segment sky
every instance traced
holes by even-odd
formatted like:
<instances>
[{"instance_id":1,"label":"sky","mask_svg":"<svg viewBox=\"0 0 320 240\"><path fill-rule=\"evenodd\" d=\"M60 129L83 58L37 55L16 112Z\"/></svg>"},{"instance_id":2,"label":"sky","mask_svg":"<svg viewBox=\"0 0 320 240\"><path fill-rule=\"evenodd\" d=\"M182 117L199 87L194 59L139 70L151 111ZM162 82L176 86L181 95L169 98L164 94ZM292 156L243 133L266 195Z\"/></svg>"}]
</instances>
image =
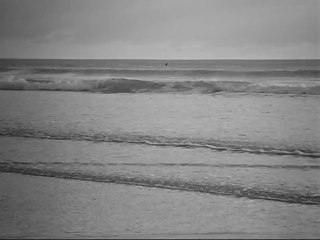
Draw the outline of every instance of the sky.
<instances>
[{"instance_id":1,"label":"sky","mask_svg":"<svg viewBox=\"0 0 320 240\"><path fill-rule=\"evenodd\" d=\"M119 59L309 59L320 59L320 0L314 0L0 0L0 58L20 58Z\"/></svg>"}]
</instances>

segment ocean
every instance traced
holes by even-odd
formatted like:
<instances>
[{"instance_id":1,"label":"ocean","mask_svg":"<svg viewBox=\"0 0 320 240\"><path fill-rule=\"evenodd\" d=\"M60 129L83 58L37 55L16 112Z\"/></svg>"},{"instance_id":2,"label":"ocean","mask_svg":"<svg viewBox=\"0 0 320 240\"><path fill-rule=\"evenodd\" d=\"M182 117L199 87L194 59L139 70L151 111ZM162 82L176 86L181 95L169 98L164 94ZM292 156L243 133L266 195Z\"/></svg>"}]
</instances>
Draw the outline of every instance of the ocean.
<instances>
[{"instance_id":1,"label":"ocean","mask_svg":"<svg viewBox=\"0 0 320 240\"><path fill-rule=\"evenodd\" d=\"M320 195L320 60L90 60L0 59L0 172L64 179L126 185L130 187L141 186L152 189L161 195L161 191L169 190L174 194L194 193L208 199L218 196L224 196L235 201L246 201L248 205L263 204L283 204L289 208L302 205L304 210L296 213L297 217L307 213L310 219L298 224L312 232L318 230L319 222L315 222L319 213ZM304 208L314 209L311 213ZM279 218L285 215L283 211Z\"/></svg>"}]
</instances>

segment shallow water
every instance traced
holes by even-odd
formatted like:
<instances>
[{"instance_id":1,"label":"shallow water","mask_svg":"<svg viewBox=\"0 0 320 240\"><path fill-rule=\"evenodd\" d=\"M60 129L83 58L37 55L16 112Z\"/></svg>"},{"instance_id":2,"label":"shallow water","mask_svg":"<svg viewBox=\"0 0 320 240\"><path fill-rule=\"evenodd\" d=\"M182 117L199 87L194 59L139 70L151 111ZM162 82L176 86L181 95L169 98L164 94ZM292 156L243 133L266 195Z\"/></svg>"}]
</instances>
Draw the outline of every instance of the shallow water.
<instances>
[{"instance_id":1,"label":"shallow water","mask_svg":"<svg viewBox=\"0 0 320 240\"><path fill-rule=\"evenodd\" d=\"M82 135L88 138L96 133L96 138L91 140L101 140L114 137L124 141L139 139L157 142L189 142L215 145L224 147L276 150L292 151L296 150L318 154L320 150L320 116L319 97L314 96L304 97L282 97L275 95L220 95L160 94L98 94L55 92L38 92L2 91L0 97L0 110L2 114L0 121L2 133L10 135L10 131L16 130L15 134L23 135L27 134L36 135L38 130L44 135L52 135L63 138L73 138L75 134Z\"/></svg>"},{"instance_id":2,"label":"shallow water","mask_svg":"<svg viewBox=\"0 0 320 240\"><path fill-rule=\"evenodd\" d=\"M158 187L171 188L209 193L303 203L320 204L319 189L319 139L317 97L304 98L302 97L284 98L272 96L248 95L240 96L158 95L142 94L136 95L122 94L108 95L54 92L2 92L0 108L3 115L1 121L2 146L8 145L2 151L3 159L8 159L0 165L2 171L25 173L36 175L52 176ZM19 152L23 154L21 159Z\"/></svg>"},{"instance_id":3,"label":"shallow water","mask_svg":"<svg viewBox=\"0 0 320 240\"><path fill-rule=\"evenodd\" d=\"M229 195L235 197L270 200L307 204L320 204L319 190L320 164L312 158L285 156L272 156L243 153L218 152L207 149L188 149L184 148L148 146L124 143L93 143L85 141L72 141L29 139L12 137L0 137L2 148L0 170L6 172L13 172L39 176L44 176L100 182L108 182L131 185L145 186L155 188L164 188L220 195Z\"/></svg>"}]
</instances>

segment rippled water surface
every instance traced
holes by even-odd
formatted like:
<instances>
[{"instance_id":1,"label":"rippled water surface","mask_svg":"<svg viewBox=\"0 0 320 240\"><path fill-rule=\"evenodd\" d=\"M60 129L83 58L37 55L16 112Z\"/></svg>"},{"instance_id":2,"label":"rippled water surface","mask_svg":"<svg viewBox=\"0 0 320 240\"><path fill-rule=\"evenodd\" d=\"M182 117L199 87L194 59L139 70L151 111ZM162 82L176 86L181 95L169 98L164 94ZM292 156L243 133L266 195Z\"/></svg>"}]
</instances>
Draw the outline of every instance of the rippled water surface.
<instances>
[{"instance_id":1,"label":"rippled water surface","mask_svg":"<svg viewBox=\"0 0 320 240\"><path fill-rule=\"evenodd\" d=\"M104 95L80 93L46 92L2 92L1 97L1 132L4 138L2 146L7 145L3 154L7 160L1 166L3 171L23 172L38 175L45 175L129 184L155 186L188 190L267 199L275 199L291 202L320 203L319 194L319 129L317 97L287 97L251 95L224 95L206 96L141 94L137 95L124 94ZM7 153L8 149L17 147L18 142L23 158L15 155L20 153L13 149ZM29 140L16 137L27 137L36 140ZM45 147L49 144L56 147ZM62 153L67 155L58 156Z\"/></svg>"},{"instance_id":2,"label":"rippled water surface","mask_svg":"<svg viewBox=\"0 0 320 240\"><path fill-rule=\"evenodd\" d=\"M76 62L51 62L44 65L40 62L16 63L8 62L1 71L0 82L0 126L0 171L30 175L97 182L139 186L160 191L171 189L176 194L192 192L207 199L222 195L234 200L248 201L249 205L260 201L266 204L285 204L289 208L294 205L316 208L320 205L320 123L318 61L294 62L226 62L171 62L167 70L158 62L116 62ZM312 215L305 225L306 229L315 224ZM283 216L287 213L283 211L279 214Z\"/></svg>"}]
</instances>

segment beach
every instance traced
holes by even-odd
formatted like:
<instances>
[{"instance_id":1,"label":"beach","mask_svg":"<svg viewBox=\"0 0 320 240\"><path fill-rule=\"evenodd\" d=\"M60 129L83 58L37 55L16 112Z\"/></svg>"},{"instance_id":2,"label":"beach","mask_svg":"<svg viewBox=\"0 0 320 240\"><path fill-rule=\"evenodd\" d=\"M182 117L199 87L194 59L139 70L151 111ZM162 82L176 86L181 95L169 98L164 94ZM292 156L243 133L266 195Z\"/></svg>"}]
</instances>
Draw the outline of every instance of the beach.
<instances>
[{"instance_id":1,"label":"beach","mask_svg":"<svg viewBox=\"0 0 320 240\"><path fill-rule=\"evenodd\" d=\"M320 233L318 227L320 210L318 206L307 206L296 204L277 203L255 200L242 199L189 192L112 184L23 175L10 173L0 173L0 192L1 210L0 219L1 238L292 238L317 238Z\"/></svg>"},{"instance_id":2,"label":"beach","mask_svg":"<svg viewBox=\"0 0 320 240\"><path fill-rule=\"evenodd\" d=\"M79 0L75 1L51 0L0 0L0 239L320 239L320 23L319 18L320 0L164 0L160 1L140 0Z\"/></svg>"}]
</instances>

